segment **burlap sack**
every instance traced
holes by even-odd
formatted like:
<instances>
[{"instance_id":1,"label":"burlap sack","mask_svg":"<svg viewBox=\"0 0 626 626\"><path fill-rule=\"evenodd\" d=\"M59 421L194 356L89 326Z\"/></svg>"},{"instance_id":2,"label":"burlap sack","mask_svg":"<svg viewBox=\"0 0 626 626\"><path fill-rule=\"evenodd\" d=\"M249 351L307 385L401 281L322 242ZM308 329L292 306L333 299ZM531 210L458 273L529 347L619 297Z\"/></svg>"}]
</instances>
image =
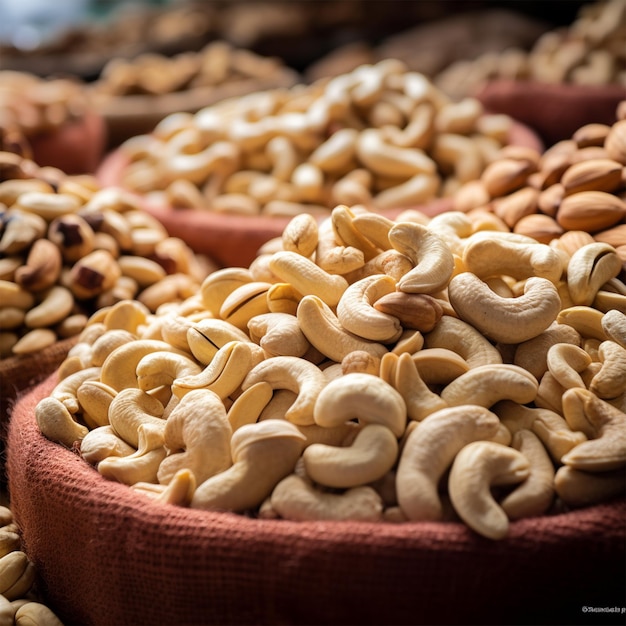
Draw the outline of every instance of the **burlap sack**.
<instances>
[{"instance_id":1,"label":"burlap sack","mask_svg":"<svg viewBox=\"0 0 626 626\"><path fill-rule=\"evenodd\" d=\"M14 356L0 360L0 488L5 489L6 485L4 462L5 456L4 451L10 410L19 394L25 390L33 387L41 382L58 368L72 346L76 341L76 337L59 341L47 348L33 354Z\"/></svg>"},{"instance_id":2,"label":"burlap sack","mask_svg":"<svg viewBox=\"0 0 626 626\"><path fill-rule=\"evenodd\" d=\"M37 567L40 590L63 621L68 625L249 624L596 624L585 608L626 606L626 502L622 501L558 515L514 522L508 538L497 543L477 536L460 523L411 523L299 522L253 519L229 513L205 512L156 503L120 484L105 480L73 451L47 441L39 432L33 414L37 401L49 393L55 381L54 375L20 399L11 417L8 444L8 474L15 516L23 532L26 551ZM620 614L602 616L622 624Z\"/></svg>"},{"instance_id":3,"label":"burlap sack","mask_svg":"<svg viewBox=\"0 0 626 626\"><path fill-rule=\"evenodd\" d=\"M485 84L475 95L490 112L507 114L534 130L548 148L561 140L570 139L576 130L587 124L596 123L611 125L616 121L616 110L619 102L626 99L626 86L618 85L589 86L562 84L551 84L526 81L495 80Z\"/></svg>"}]
</instances>

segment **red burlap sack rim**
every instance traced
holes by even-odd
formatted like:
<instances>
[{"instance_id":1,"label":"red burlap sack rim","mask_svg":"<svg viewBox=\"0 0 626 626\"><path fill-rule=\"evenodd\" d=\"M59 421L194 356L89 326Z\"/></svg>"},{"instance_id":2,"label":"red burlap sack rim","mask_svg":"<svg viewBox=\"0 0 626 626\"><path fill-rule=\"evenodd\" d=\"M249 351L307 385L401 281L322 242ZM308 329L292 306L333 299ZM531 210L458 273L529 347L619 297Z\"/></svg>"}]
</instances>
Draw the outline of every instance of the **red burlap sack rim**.
<instances>
[{"instance_id":1,"label":"red burlap sack rim","mask_svg":"<svg viewBox=\"0 0 626 626\"><path fill-rule=\"evenodd\" d=\"M582 605L621 604L626 583L626 502L622 500L568 513L513 522L507 539L491 542L458 523L425 523L302 522L254 519L227 512L206 512L157 503L121 484L106 480L75 453L42 437L33 414L38 400L48 395L56 381L55 373L18 400L9 425L7 473L14 514L23 534L25 549L37 567L41 591L66 624L334 624L537 623L540 606L542 623L578 623Z\"/></svg>"},{"instance_id":2,"label":"red burlap sack rim","mask_svg":"<svg viewBox=\"0 0 626 626\"><path fill-rule=\"evenodd\" d=\"M556 84L533 81L496 79L488 82L481 86L474 95L486 109L494 113L507 114L531 128L548 147L560 141L570 139L578 129L588 124L596 123L610 125L615 124L618 103L626 99L626 86L617 84L597 85Z\"/></svg>"}]
</instances>

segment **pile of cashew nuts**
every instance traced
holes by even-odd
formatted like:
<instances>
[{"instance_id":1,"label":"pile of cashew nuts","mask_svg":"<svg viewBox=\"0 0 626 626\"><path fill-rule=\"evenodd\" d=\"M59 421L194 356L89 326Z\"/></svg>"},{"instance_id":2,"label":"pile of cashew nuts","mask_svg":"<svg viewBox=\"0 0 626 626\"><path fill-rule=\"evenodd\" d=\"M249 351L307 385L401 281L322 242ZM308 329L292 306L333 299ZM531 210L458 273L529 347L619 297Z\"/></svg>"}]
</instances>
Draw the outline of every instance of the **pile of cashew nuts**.
<instances>
[{"instance_id":1,"label":"pile of cashew nuts","mask_svg":"<svg viewBox=\"0 0 626 626\"><path fill-rule=\"evenodd\" d=\"M595 86L618 84L626 86L626 48L624 44L624 31L626 27L626 7L621 0L605 0L591 3L582 7L576 19L568 27L550 30L543 34L528 52L514 46L497 52L487 52L474 59L458 61L449 66L433 78L434 83L452 98L458 99L475 92L485 81L497 79L530 80L544 83Z\"/></svg>"},{"instance_id":2,"label":"pile of cashew nuts","mask_svg":"<svg viewBox=\"0 0 626 626\"><path fill-rule=\"evenodd\" d=\"M149 135L140 135L125 141L120 150L130 161L121 174L120 183L126 188L156 196L177 207L198 207L229 214L294 216L304 211L326 217L334 206L362 204L373 210L403 208L423 204L437 197L448 196L463 183L477 178L503 145L508 144L512 120L507 116L486 113L481 103L473 97L454 102L420 73L408 71L403 61L388 59L310 84L256 93L218 103L194 113L174 113L165 118Z\"/></svg>"},{"instance_id":3,"label":"pile of cashew nuts","mask_svg":"<svg viewBox=\"0 0 626 626\"><path fill-rule=\"evenodd\" d=\"M51 609L40 601L35 589L35 567L26 554L21 549L21 542L18 526L14 521L12 512L9 507L0 505L0 624L8 626L35 624L39 626L62 626L61 622Z\"/></svg>"},{"instance_id":4,"label":"pile of cashew nuts","mask_svg":"<svg viewBox=\"0 0 626 626\"><path fill-rule=\"evenodd\" d=\"M279 520L461 521L483 536L497 540L507 536L510 521L590 505L623 494L626 487L626 300L623 261L609 243L585 242L577 249L511 232L495 214L452 211L433 217L407 209L394 220L356 205L339 205L321 222L306 212L291 219L280 237L264 245L249 267L225 267L206 276L198 292L181 302L161 305L153 314L138 301L123 301L95 312L58 371L58 385L35 407L39 429L49 439L80 450L82 457L103 475L158 500L205 510L229 511ZM612 306L604 311L605 296Z\"/></svg>"},{"instance_id":5,"label":"pile of cashew nuts","mask_svg":"<svg viewBox=\"0 0 626 626\"><path fill-rule=\"evenodd\" d=\"M0 152L0 169L9 176L0 181L0 358L37 352L64 338L75 337L84 329L91 314L99 308L121 300L136 298L153 312L164 302L182 300L196 292L203 279L215 266L194 252L182 240L170 237L162 225L143 210L131 193L116 189L100 187L93 176L68 176L54 168L41 168L14 153Z\"/></svg>"},{"instance_id":6,"label":"pile of cashew nuts","mask_svg":"<svg viewBox=\"0 0 626 626\"><path fill-rule=\"evenodd\" d=\"M281 76L285 70L284 66L278 58L260 56L246 49L236 48L226 41L212 41L198 52L186 52L171 56L155 53L143 53L131 59L117 58L111 59L104 67L99 78L93 85L94 93L102 96L147 95L159 95L177 92L195 88L210 87L251 79L265 79Z\"/></svg>"},{"instance_id":7,"label":"pile of cashew nuts","mask_svg":"<svg viewBox=\"0 0 626 626\"><path fill-rule=\"evenodd\" d=\"M610 244L616 249L622 260L626 260L626 100L617 106L616 121L612 125L592 123L579 127L569 139L557 142L541 154L532 149L513 146L504 147L496 160L489 164L480 177L463 185L453 196L453 209L468 213L487 210L492 212L515 233L527 236L544 243L557 239L564 241L575 238L579 243L596 241Z\"/></svg>"}]
</instances>

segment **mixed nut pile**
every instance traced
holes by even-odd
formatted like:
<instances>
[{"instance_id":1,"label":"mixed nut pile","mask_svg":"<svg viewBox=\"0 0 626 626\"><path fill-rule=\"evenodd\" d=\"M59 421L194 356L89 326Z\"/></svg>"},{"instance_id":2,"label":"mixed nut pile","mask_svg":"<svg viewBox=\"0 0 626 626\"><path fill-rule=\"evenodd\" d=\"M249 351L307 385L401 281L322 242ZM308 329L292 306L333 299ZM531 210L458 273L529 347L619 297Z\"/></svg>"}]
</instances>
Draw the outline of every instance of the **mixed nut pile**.
<instances>
[{"instance_id":1,"label":"mixed nut pile","mask_svg":"<svg viewBox=\"0 0 626 626\"><path fill-rule=\"evenodd\" d=\"M204 277L214 268L211 262L193 252L182 240L170 237L162 225L143 211L136 197L126 191L100 187L94 176L68 176L54 168L43 168L14 153L0 152L0 329L0 358L36 352L63 338L74 337L83 330L90 315L99 308L123 299L136 298L153 312L161 303L182 300L195 293Z\"/></svg>"},{"instance_id":2,"label":"mixed nut pile","mask_svg":"<svg viewBox=\"0 0 626 626\"><path fill-rule=\"evenodd\" d=\"M374 210L402 208L426 203L435 198L452 194L462 183L477 178L503 145L509 143L512 120L508 116L487 114L477 99L451 100L420 73L407 71L406 64L389 58L374 65L363 65L351 72L306 85L255 93L206 107L195 114L181 112L167 116L149 135L134 136L120 147L129 162L120 174L119 183L128 189L159 197L172 206L204 208L219 212L243 215L292 216L305 211L326 217L334 206L361 204Z\"/></svg>"},{"instance_id":3,"label":"mixed nut pile","mask_svg":"<svg viewBox=\"0 0 626 626\"><path fill-rule=\"evenodd\" d=\"M32 563L21 549L21 543L18 528L13 519L13 514L8 507L0 505L0 623L9 626L23 624L35 624L39 626L62 626L61 622L51 609L39 600L35 587L35 569Z\"/></svg>"},{"instance_id":4,"label":"mixed nut pile","mask_svg":"<svg viewBox=\"0 0 626 626\"><path fill-rule=\"evenodd\" d=\"M338 519L399 522L460 520L481 535L496 540L506 537L510 521L605 502L626 492L626 290L623 259L613 245L579 229L553 235L548 243L511 229L505 218L478 202L477 208L444 212L432 218L411 208L392 219L358 204L337 206L321 221L304 212L292 218L279 238L267 243L249 267L226 267L209 274L196 292L179 303L164 303L152 312L135 300L123 300L95 312L59 369L59 383L36 407L37 424L46 437L79 451L102 475L162 501L209 510L225 510L268 518L301 520ZM620 169L620 182L609 191L593 191L612 197L611 224L593 220L591 233L625 221L623 119L605 134L604 148ZM490 181L490 200L505 193L512 179L509 161L530 178L527 156L513 159L510 147ZM562 228L577 228L607 207L581 195ZM590 177L588 185L603 188L605 177ZM590 192L575 186L571 197Z\"/></svg>"}]
</instances>

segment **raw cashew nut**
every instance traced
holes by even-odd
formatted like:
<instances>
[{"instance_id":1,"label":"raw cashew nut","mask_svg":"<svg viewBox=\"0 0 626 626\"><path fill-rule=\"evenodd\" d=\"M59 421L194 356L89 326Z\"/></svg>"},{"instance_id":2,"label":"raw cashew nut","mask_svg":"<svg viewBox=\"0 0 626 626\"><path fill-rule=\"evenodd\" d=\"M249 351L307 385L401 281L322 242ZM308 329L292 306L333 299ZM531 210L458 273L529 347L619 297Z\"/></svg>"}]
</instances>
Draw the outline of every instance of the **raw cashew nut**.
<instances>
[{"instance_id":1,"label":"raw cashew nut","mask_svg":"<svg viewBox=\"0 0 626 626\"><path fill-rule=\"evenodd\" d=\"M243 331L224 320L217 318L209 318L198 321L187 330L187 341L190 351L197 360L205 365L210 364L220 349L230 342L239 341L249 341L248 335Z\"/></svg>"},{"instance_id":2,"label":"raw cashew nut","mask_svg":"<svg viewBox=\"0 0 626 626\"><path fill-rule=\"evenodd\" d=\"M386 425L372 423L365 425L359 432L350 446L335 446L319 443L310 444L305 450L302 457L307 474L314 482L328 487L341 488L350 488L370 483L381 478L392 468L396 461L398 452L398 442L396 437Z\"/></svg>"},{"instance_id":3,"label":"raw cashew nut","mask_svg":"<svg viewBox=\"0 0 626 626\"><path fill-rule=\"evenodd\" d=\"M601 368L593 377L589 385L589 389L602 399L609 399L616 398L623 394L626 390L626 348L613 341L605 341L600 344L598 351L599 360L602 364Z\"/></svg>"},{"instance_id":4,"label":"raw cashew nut","mask_svg":"<svg viewBox=\"0 0 626 626\"><path fill-rule=\"evenodd\" d=\"M480 332L469 323L450 315L443 315L433 329L424 335L424 347L429 348L445 348L457 353L467 362L470 368L482 365L502 363L502 356L495 346Z\"/></svg>"},{"instance_id":5,"label":"raw cashew nut","mask_svg":"<svg viewBox=\"0 0 626 626\"><path fill-rule=\"evenodd\" d=\"M312 295L308 295L303 297L298 306L296 314L301 329L310 344L320 352L333 361L340 363L346 355L357 350L368 352L375 357L380 357L389 351L382 343L370 341L357 336L343 328L340 322L329 306L319 297Z\"/></svg>"},{"instance_id":6,"label":"raw cashew nut","mask_svg":"<svg viewBox=\"0 0 626 626\"><path fill-rule=\"evenodd\" d=\"M622 270L623 264L614 247L606 243L594 242L577 249L571 257L567 266L567 284L570 296L573 304L588 306L592 304L600 288L611 279L617 277Z\"/></svg>"},{"instance_id":7,"label":"raw cashew nut","mask_svg":"<svg viewBox=\"0 0 626 626\"><path fill-rule=\"evenodd\" d=\"M282 518L299 521L330 520L378 521L382 520L383 504L382 499L372 487L366 486L355 487L340 494L321 491L317 489L307 480L295 474L291 474L279 482L273 490L271 496L271 506Z\"/></svg>"},{"instance_id":8,"label":"raw cashew nut","mask_svg":"<svg viewBox=\"0 0 626 626\"><path fill-rule=\"evenodd\" d=\"M168 456L162 460L157 473L160 484L169 484L176 473L184 468L190 470L198 484L231 466L230 440L232 435L232 429L227 417L226 410L219 396L210 390L196 389L186 394L168 416L164 431L164 443L168 450Z\"/></svg>"},{"instance_id":9,"label":"raw cashew nut","mask_svg":"<svg viewBox=\"0 0 626 626\"><path fill-rule=\"evenodd\" d=\"M395 292L396 284L392 278L384 274L379 274L364 278L350 285L344 292L337 305L337 317L341 325L348 331L364 339L386 343L394 343L404 331L398 318L378 310L373 306L376 301L383 296Z\"/></svg>"},{"instance_id":10,"label":"raw cashew nut","mask_svg":"<svg viewBox=\"0 0 626 626\"><path fill-rule=\"evenodd\" d=\"M592 362L591 356L585 350L578 346L565 343L557 343L548 349L546 361L548 369L554 378L565 389L576 387L585 388L586 386L580 373L584 371Z\"/></svg>"},{"instance_id":11,"label":"raw cashew nut","mask_svg":"<svg viewBox=\"0 0 626 626\"><path fill-rule=\"evenodd\" d=\"M147 354L141 358L136 367L137 387L146 392L165 386L171 387L175 380L182 378L198 376L202 371L201 366L187 356L168 351L155 351Z\"/></svg>"},{"instance_id":12,"label":"raw cashew nut","mask_svg":"<svg viewBox=\"0 0 626 626\"><path fill-rule=\"evenodd\" d=\"M314 420L316 424L326 427L333 427L354 419L363 424L375 423L385 425L396 437L400 437L405 430L407 418L406 406L403 398L391 385L379 377L369 374L354 372L342 376L329 382L319 393L314 409Z\"/></svg>"},{"instance_id":13,"label":"raw cashew nut","mask_svg":"<svg viewBox=\"0 0 626 626\"><path fill-rule=\"evenodd\" d=\"M456 406L464 404L473 404L489 408L499 401L505 399L509 399L524 405L534 400L538 389L538 384L534 376L522 368L509 364L493 364L474 367L451 382L441 391L441 398L450 406Z\"/></svg>"},{"instance_id":14,"label":"raw cashew nut","mask_svg":"<svg viewBox=\"0 0 626 626\"><path fill-rule=\"evenodd\" d=\"M248 323L250 338L261 346L268 356L278 356L283 355L301 357L309 350L310 344L302 332L296 316L288 313L271 312L253 317Z\"/></svg>"},{"instance_id":15,"label":"raw cashew nut","mask_svg":"<svg viewBox=\"0 0 626 626\"><path fill-rule=\"evenodd\" d=\"M314 364L298 357L284 356L279 356L266 359L255 366L248 372L241 386L243 391L259 382L267 382L275 389L287 389L297 394L296 399L285 415L285 419L298 425L310 425L315 423L314 414L314 407L320 393L327 384L327 380L322 371Z\"/></svg>"},{"instance_id":16,"label":"raw cashew nut","mask_svg":"<svg viewBox=\"0 0 626 626\"><path fill-rule=\"evenodd\" d=\"M478 441L467 444L458 452L451 468L448 483L448 491L455 510L467 525L481 535L494 540L502 539L507 535L509 527L509 519L490 491L492 486L516 484L527 479L530 473L529 461L522 453L513 448L489 441Z\"/></svg>"},{"instance_id":17,"label":"raw cashew nut","mask_svg":"<svg viewBox=\"0 0 626 626\"><path fill-rule=\"evenodd\" d=\"M111 402L109 409L109 420L116 433L126 442L136 448L139 444L139 426L143 424L153 425L163 432L167 420L161 418L165 409L161 402L147 393L137 388L128 388L120 391Z\"/></svg>"},{"instance_id":18,"label":"raw cashew nut","mask_svg":"<svg viewBox=\"0 0 626 626\"><path fill-rule=\"evenodd\" d=\"M555 477L555 489L558 496L568 505L574 507L583 507L606 501L618 496L626 495L626 478L623 468L611 471L593 472L575 469L570 466L564 465L558 468Z\"/></svg>"},{"instance_id":19,"label":"raw cashew nut","mask_svg":"<svg viewBox=\"0 0 626 626\"><path fill-rule=\"evenodd\" d=\"M574 429L582 430L590 437L588 441L582 442L561 458L563 464L578 470L597 472L623 468L626 464L626 414L586 389L573 388L566 391L563 396L563 410L565 418L570 426Z\"/></svg>"},{"instance_id":20,"label":"raw cashew nut","mask_svg":"<svg viewBox=\"0 0 626 626\"><path fill-rule=\"evenodd\" d=\"M112 456L127 456L137 451L134 447L124 441L116 432L113 427L109 425L95 427L87 433L80 443L80 454L87 462L94 465L106 458Z\"/></svg>"},{"instance_id":21,"label":"raw cashew nut","mask_svg":"<svg viewBox=\"0 0 626 626\"><path fill-rule=\"evenodd\" d=\"M404 443L399 462L396 477L397 502L408 519L416 521L421 520L437 521L442 519L443 513L442 505L438 491L439 483L444 473L450 466L458 451L472 441L491 438L498 433L499 423L497 416L486 408L473 405L462 405L454 407L445 408L429 415L420 422L415 422L416 426L409 434Z\"/></svg>"},{"instance_id":22,"label":"raw cashew nut","mask_svg":"<svg viewBox=\"0 0 626 626\"><path fill-rule=\"evenodd\" d=\"M626 313L623 312L616 309L613 309L608 311L603 315L601 323L607 337L614 341L624 348L626 348Z\"/></svg>"},{"instance_id":23,"label":"raw cashew nut","mask_svg":"<svg viewBox=\"0 0 626 626\"><path fill-rule=\"evenodd\" d=\"M497 295L479 278L471 272L462 272L451 279L447 289L451 305L461 318L493 340L507 344L517 344L536 336L550 326L560 312L561 303L556 286L546 278L532 277L526 280L523 295L515 298L504 298Z\"/></svg>"},{"instance_id":24,"label":"raw cashew nut","mask_svg":"<svg viewBox=\"0 0 626 626\"><path fill-rule=\"evenodd\" d=\"M434 293L447 285L454 271L454 260L452 252L443 239L430 229L420 224L409 222L399 222L392 227L388 234L389 240L393 248L408 257L412 262L414 267L398 281L397 289L411 293Z\"/></svg>"},{"instance_id":25,"label":"raw cashew nut","mask_svg":"<svg viewBox=\"0 0 626 626\"><path fill-rule=\"evenodd\" d=\"M106 478L120 482L127 485L132 485L139 482L156 482L158 469L161 463L166 456L167 452L164 446L163 429L158 425L147 423L143 423L138 426L137 433L137 450L130 455L122 456L109 456L98 463L98 472Z\"/></svg>"},{"instance_id":26,"label":"raw cashew nut","mask_svg":"<svg viewBox=\"0 0 626 626\"><path fill-rule=\"evenodd\" d=\"M51 440L71 448L76 441L80 441L89 431L86 427L78 423L73 419L72 415L61 401L53 397L45 397L37 405L35 411L36 420L40 430L44 436Z\"/></svg>"},{"instance_id":27,"label":"raw cashew nut","mask_svg":"<svg viewBox=\"0 0 626 626\"><path fill-rule=\"evenodd\" d=\"M192 498L191 507L208 510L223 510L240 512L257 507L269 496L274 488L283 478L292 473L298 459L302 453L305 437L294 424L284 420L266 420L262 422L242 426L234 432L231 441L231 452L233 464L230 468L206 480L198 486Z\"/></svg>"}]
</instances>

